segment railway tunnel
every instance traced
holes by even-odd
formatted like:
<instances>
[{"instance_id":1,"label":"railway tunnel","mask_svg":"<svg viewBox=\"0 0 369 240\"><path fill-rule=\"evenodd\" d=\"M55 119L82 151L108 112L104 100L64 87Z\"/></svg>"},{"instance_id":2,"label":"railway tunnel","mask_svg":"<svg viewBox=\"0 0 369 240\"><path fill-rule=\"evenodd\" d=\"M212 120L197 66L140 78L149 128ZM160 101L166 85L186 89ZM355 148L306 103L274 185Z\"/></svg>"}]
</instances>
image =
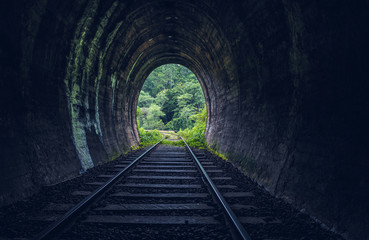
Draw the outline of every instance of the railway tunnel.
<instances>
[{"instance_id":1,"label":"railway tunnel","mask_svg":"<svg viewBox=\"0 0 369 240\"><path fill-rule=\"evenodd\" d=\"M367 200L369 195L369 127L369 57L368 1L252 1L228 1L156 0L120 1L104 0L53 1L41 0L23 1L1 2L0 40L1 78L0 96L1 100L0 205L5 206L37 192L42 186L55 184L77 176L88 169L112 159L139 143L136 121L136 107L140 90L147 76L158 66L169 63L179 63L194 72L202 86L208 111L206 139L211 147L226 156L250 177L273 194L291 203L298 209L305 209L309 214L349 239L369 239L369 205Z\"/></svg>"}]
</instances>

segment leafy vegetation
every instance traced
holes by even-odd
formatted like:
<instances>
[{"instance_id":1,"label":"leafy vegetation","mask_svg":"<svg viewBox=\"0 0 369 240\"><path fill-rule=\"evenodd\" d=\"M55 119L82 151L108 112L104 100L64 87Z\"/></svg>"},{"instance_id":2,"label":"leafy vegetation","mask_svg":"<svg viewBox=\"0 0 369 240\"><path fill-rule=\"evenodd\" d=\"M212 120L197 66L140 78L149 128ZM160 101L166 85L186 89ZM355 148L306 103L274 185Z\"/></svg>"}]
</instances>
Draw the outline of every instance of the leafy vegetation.
<instances>
[{"instance_id":1,"label":"leafy vegetation","mask_svg":"<svg viewBox=\"0 0 369 240\"><path fill-rule=\"evenodd\" d=\"M146 130L142 127L140 127L140 125L138 121L137 120L138 129L140 137L140 146L138 147L146 147L154 144L161 140L163 137L163 136L157 129L153 130Z\"/></svg>"},{"instance_id":2,"label":"leafy vegetation","mask_svg":"<svg viewBox=\"0 0 369 240\"><path fill-rule=\"evenodd\" d=\"M208 146L207 149L209 151L215 155L219 157L225 161L229 161L229 159L223 154L219 153L213 149Z\"/></svg>"},{"instance_id":3,"label":"leafy vegetation","mask_svg":"<svg viewBox=\"0 0 369 240\"><path fill-rule=\"evenodd\" d=\"M182 140L176 141L172 141L165 139L162 141L162 144L175 146L180 147L185 147L185 145L183 141Z\"/></svg>"},{"instance_id":4,"label":"leafy vegetation","mask_svg":"<svg viewBox=\"0 0 369 240\"><path fill-rule=\"evenodd\" d=\"M205 131L206 125L207 111L205 107L201 110L201 112L190 117L195 120L195 124L193 128L191 129L186 129L178 132L178 134L182 136L191 147L206 148L207 144L205 140Z\"/></svg>"},{"instance_id":5,"label":"leafy vegetation","mask_svg":"<svg viewBox=\"0 0 369 240\"><path fill-rule=\"evenodd\" d=\"M207 112L205 106L205 101L201 87L195 75L188 69L178 64L167 64L159 67L152 72L146 80L141 91L138 102L137 115L141 144L146 146L155 143L164 137L158 130L170 130L179 131L178 134L182 136L190 146L204 148L207 146L204 135L206 124L206 120ZM177 146L184 146L183 141L176 141L172 139L164 139L162 143ZM162 131L165 136L171 136L172 133ZM151 131L144 130L149 128Z\"/></svg>"},{"instance_id":6,"label":"leafy vegetation","mask_svg":"<svg viewBox=\"0 0 369 240\"><path fill-rule=\"evenodd\" d=\"M138 120L141 126L145 129L174 130L176 131L193 128L195 124L195 118L191 117L199 112L206 105L201 87L195 75L188 69L178 64L167 64L157 68L149 75L144 84L139 97L138 104Z\"/></svg>"}]
</instances>

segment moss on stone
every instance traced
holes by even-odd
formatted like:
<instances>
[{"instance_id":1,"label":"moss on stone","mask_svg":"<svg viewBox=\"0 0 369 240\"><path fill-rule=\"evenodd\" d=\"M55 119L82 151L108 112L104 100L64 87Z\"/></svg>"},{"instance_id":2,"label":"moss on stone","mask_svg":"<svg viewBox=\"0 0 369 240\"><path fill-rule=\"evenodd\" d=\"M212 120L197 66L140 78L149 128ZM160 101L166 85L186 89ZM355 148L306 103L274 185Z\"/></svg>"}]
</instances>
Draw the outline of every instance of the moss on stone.
<instances>
[{"instance_id":1,"label":"moss on stone","mask_svg":"<svg viewBox=\"0 0 369 240\"><path fill-rule=\"evenodd\" d=\"M113 161L120 157L122 154L119 152L113 152L108 160L109 161Z\"/></svg>"},{"instance_id":2,"label":"moss on stone","mask_svg":"<svg viewBox=\"0 0 369 240\"><path fill-rule=\"evenodd\" d=\"M81 68L86 64L87 66L89 62L85 62L85 57L83 53L83 49L85 45L86 36L93 22L93 18L96 14L99 1L95 0L90 2L77 26L72 44L66 71L66 76L64 81L66 88L66 95L71 118L72 134L72 138L79 158L81 162L81 167L85 170L94 166L87 143L86 136L86 130L90 123L90 119L86 115L85 110L88 109L88 95L85 100L81 97L88 93L86 80L81 75ZM90 68L86 69L90 71Z\"/></svg>"},{"instance_id":3,"label":"moss on stone","mask_svg":"<svg viewBox=\"0 0 369 240\"><path fill-rule=\"evenodd\" d=\"M223 154L218 152L213 149L209 147L206 149L211 152L217 156L221 158L226 161L230 161L229 160L226 156L226 155Z\"/></svg>"}]
</instances>

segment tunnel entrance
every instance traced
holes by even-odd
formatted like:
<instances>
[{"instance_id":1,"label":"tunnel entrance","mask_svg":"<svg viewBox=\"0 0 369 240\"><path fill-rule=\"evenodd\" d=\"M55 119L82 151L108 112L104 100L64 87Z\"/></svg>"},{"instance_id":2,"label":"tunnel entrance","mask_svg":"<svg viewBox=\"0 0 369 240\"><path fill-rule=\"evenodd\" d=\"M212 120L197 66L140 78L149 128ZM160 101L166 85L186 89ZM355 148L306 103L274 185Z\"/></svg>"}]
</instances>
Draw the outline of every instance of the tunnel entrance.
<instances>
[{"instance_id":1,"label":"tunnel entrance","mask_svg":"<svg viewBox=\"0 0 369 240\"><path fill-rule=\"evenodd\" d=\"M171 130L177 131L194 127L195 120L193 116L201 111L205 106L205 101L201 86L193 72L187 68L179 64L166 64L155 69L147 78L141 90L138 102L137 111L141 113L138 118L140 125L146 129Z\"/></svg>"},{"instance_id":2,"label":"tunnel entrance","mask_svg":"<svg viewBox=\"0 0 369 240\"><path fill-rule=\"evenodd\" d=\"M137 122L141 143L147 141L147 135L155 136L155 130L157 138L160 138L158 130L163 134L171 138L174 132L188 138L192 135L201 135L200 143L205 143L204 133L206 126L206 118L207 114L204 95L202 88L197 78L193 72L187 68L179 64L165 64L154 69L146 79L140 93L137 105Z\"/></svg>"}]
</instances>

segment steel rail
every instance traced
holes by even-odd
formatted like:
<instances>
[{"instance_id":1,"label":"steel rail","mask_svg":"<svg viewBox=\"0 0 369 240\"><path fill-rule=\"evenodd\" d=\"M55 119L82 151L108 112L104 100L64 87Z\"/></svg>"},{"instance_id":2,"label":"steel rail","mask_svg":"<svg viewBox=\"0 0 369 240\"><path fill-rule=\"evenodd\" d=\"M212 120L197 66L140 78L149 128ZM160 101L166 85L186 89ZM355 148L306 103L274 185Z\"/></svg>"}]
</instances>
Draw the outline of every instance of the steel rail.
<instances>
[{"instance_id":1,"label":"steel rail","mask_svg":"<svg viewBox=\"0 0 369 240\"><path fill-rule=\"evenodd\" d=\"M201 171L201 172L205 178L207 183L209 184L210 188L217 198L217 199L220 203L223 209L227 214L227 216L233 225L237 230L238 233L242 239L247 240L251 240L251 238L242 225L239 221L237 217L232 210L220 192L208 175L203 167L200 162L192 151L191 149L184 139L180 136L183 141L187 147L193 158Z\"/></svg>"},{"instance_id":2,"label":"steel rail","mask_svg":"<svg viewBox=\"0 0 369 240\"><path fill-rule=\"evenodd\" d=\"M33 239L40 240L45 239L49 239L60 230L64 226L71 222L70 221L80 213L91 203L109 189L113 185L129 170L140 160L158 145L164 138L163 138L147 150L137 158L133 161L121 171L116 174L115 176L110 179L103 185L96 190L90 195L88 196L63 215L60 219L53 223Z\"/></svg>"}]
</instances>

